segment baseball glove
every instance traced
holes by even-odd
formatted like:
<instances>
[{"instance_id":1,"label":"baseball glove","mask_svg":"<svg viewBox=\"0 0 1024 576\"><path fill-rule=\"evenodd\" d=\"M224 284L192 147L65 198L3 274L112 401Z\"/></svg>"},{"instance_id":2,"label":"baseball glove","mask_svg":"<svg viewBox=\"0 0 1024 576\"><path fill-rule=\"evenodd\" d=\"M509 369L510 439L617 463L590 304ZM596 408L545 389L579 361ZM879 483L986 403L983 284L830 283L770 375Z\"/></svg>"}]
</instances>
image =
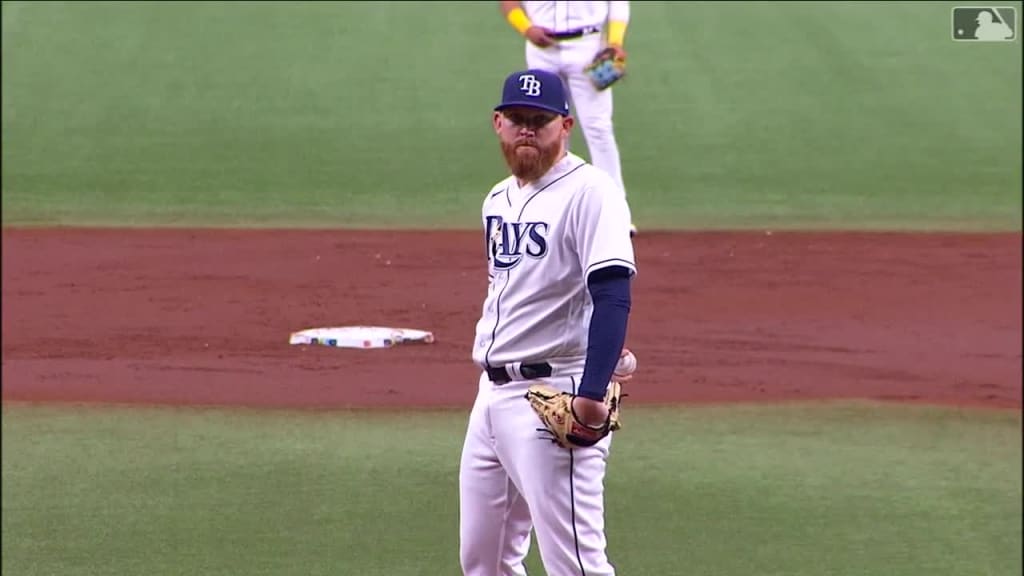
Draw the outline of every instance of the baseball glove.
<instances>
[{"instance_id":1,"label":"baseball glove","mask_svg":"<svg viewBox=\"0 0 1024 576\"><path fill-rule=\"evenodd\" d=\"M604 90L626 75L626 66L625 53L621 48L610 46L601 50L584 69L584 71L598 90Z\"/></svg>"},{"instance_id":2,"label":"baseball glove","mask_svg":"<svg viewBox=\"0 0 1024 576\"><path fill-rule=\"evenodd\" d=\"M608 417L602 425L597 427L589 426L578 421L572 408L572 401L575 395L560 391L546 384L532 384L525 396L545 427L537 430L551 432L552 440L564 448L587 447L592 446L601 440L611 432L621 428L620 417L621 385L614 381L609 384L604 401L608 409Z\"/></svg>"}]
</instances>

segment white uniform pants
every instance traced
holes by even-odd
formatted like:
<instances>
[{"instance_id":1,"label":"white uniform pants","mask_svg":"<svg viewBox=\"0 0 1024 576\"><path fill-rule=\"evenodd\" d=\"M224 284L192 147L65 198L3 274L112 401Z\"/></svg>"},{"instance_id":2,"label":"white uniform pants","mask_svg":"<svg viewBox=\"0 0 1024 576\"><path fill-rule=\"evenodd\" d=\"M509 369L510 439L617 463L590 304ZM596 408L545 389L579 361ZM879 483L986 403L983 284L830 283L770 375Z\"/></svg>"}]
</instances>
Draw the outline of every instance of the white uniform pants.
<instances>
[{"instance_id":1,"label":"white uniform pants","mask_svg":"<svg viewBox=\"0 0 1024 576\"><path fill-rule=\"evenodd\" d=\"M529 385L537 381L515 381L499 385L492 384L484 373L481 378L479 392L471 413L460 465L460 559L465 576L524 576L523 562L529 550L531 527L535 529L540 553L546 572L554 576L609 576L615 573L605 554L603 483L611 440L611 434L593 447L569 450L559 447L538 431L543 425L524 396ZM560 377L543 380L559 389L574 392L578 378Z\"/></svg>"},{"instance_id":2,"label":"white uniform pants","mask_svg":"<svg viewBox=\"0 0 1024 576\"><path fill-rule=\"evenodd\" d=\"M526 61L528 68L538 68L560 74L569 90L571 103L587 144L591 164L607 172L625 195L618 148L612 123L613 109L612 87L599 92L583 72L584 68L604 46L603 34L593 33L575 39L563 40L547 48L540 48L526 41Z\"/></svg>"}]
</instances>

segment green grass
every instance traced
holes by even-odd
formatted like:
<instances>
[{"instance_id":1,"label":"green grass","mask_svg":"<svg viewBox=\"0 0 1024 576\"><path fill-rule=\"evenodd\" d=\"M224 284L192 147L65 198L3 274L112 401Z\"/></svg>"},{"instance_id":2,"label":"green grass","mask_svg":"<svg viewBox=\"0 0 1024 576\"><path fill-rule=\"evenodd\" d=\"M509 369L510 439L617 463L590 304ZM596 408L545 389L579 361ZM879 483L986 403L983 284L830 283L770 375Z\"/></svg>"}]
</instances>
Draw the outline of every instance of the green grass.
<instances>
[{"instance_id":1,"label":"green grass","mask_svg":"<svg viewBox=\"0 0 1024 576\"><path fill-rule=\"evenodd\" d=\"M457 574L457 468L466 414L456 413L280 412L5 405L2 419L3 477L2 566L4 573L27 575L301 574L422 575ZM622 574L807 575L1009 575L1021 572L1021 421L1019 412L962 410L852 403L767 406L632 408L625 415L626 428L615 438L607 483L609 552ZM534 549L529 566L541 575Z\"/></svg>"},{"instance_id":2,"label":"green grass","mask_svg":"<svg viewBox=\"0 0 1024 576\"><path fill-rule=\"evenodd\" d=\"M151 2L135 3L3 2L2 209L4 225L161 225L399 227L477 227L482 195L505 174L488 120L504 74L523 65L523 44L500 16L494 2L460 3ZM644 228L710 228L749 227L1021 229L1021 43L977 44L950 40L950 3L712 3L636 2L629 31L630 75L616 91L616 125L634 218ZM573 149L586 155L579 137Z\"/></svg>"},{"instance_id":3,"label":"green grass","mask_svg":"<svg viewBox=\"0 0 1024 576\"><path fill-rule=\"evenodd\" d=\"M522 65L522 43L499 17L496 3L350 3L262 2L32 3L2 3L2 225L477 227L482 194L505 173L488 123L504 74ZM632 209L641 228L797 228L1021 229L1021 44L958 44L949 38L950 3L634 3L629 35L630 75L616 91L616 124ZM457 574L457 479L464 413L276 412L4 405L2 424L2 570L18 575L422 575ZM607 486L610 554L623 575L1008 575L1022 572L1021 413L855 404L805 406L631 409L615 442ZM540 574L535 550L528 565ZM572 148L586 155L578 135Z\"/></svg>"}]
</instances>

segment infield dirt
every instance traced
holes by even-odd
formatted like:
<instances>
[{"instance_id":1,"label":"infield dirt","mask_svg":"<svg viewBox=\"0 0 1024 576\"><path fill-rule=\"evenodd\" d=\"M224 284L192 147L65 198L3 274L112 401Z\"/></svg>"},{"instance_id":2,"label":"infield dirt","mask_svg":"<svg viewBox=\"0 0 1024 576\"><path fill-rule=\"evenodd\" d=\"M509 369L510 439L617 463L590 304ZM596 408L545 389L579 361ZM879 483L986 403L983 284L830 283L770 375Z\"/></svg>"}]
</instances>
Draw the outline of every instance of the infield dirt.
<instances>
[{"instance_id":1,"label":"infield dirt","mask_svg":"<svg viewBox=\"0 0 1024 576\"><path fill-rule=\"evenodd\" d=\"M482 237L476 232L409 232L233 230L9 229L3 230L2 391L4 401L100 402L307 408L471 406L479 372L470 359L470 348L487 280ZM746 402L854 398L1020 408L1022 396L1022 234L773 233L644 233L635 239L638 267L627 345L639 356L639 371L627 388L630 403ZM288 333L301 328L349 324L386 325L428 329L437 336L436 344L379 350L348 350L288 345Z\"/></svg>"}]
</instances>

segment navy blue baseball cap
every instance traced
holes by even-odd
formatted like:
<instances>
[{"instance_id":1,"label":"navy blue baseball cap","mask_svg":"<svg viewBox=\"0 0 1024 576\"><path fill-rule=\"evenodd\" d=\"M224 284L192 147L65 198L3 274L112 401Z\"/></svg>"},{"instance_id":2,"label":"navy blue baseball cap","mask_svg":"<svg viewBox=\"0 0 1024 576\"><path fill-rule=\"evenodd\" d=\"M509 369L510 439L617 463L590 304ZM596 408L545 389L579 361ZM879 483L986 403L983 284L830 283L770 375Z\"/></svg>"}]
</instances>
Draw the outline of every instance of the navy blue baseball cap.
<instances>
[{"instance_id":1,"label":"navy blue baseball cap","mask_svg":"<svg viewBox=\"0 0 1024 576\"><path fill-rule=\"evenodd\" d=\"M501 103L493 109L498 112L506 108L519 106L535 108L555 113L564 116L569 116L569 105L564 84L558 75L545 70L534 69L512 73L505 79Z\"/></svg>"}]
</instances>

